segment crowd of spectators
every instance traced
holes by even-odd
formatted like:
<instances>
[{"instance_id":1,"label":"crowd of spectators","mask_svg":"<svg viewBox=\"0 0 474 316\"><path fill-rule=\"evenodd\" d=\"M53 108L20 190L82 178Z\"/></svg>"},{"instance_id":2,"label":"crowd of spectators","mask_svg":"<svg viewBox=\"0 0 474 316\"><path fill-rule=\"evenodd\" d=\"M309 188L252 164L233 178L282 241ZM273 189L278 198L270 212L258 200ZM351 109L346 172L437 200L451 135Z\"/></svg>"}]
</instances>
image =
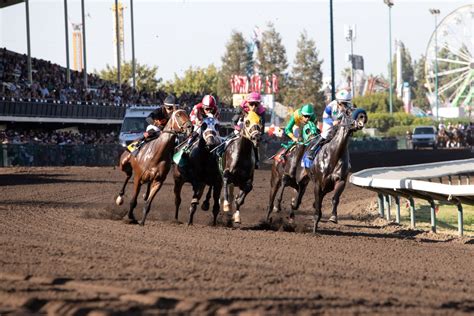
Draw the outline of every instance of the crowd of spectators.
<instances>
[{"instance_id":1,"label":"crowd of spectators","mask_svg":"<svg viewBox=\"0 0 474 316\"><path fill-rule=\"evenodd\" d=\"M7 129L0 132L0 144L26 144L49 145L81 145L88 144L92 145L105 144L118 144L118 140L117 133L113 131L92 130L80 131L64 131L58 130L54 131L40 130L35 130Z\"/></svg>"},{"instance_id":2,"label":"crowd of spectators","mask_svg":"<svg viewBox=\"0 0 474 316\"><path fill-rule=\"evenodd\" d=\"M65 68L46 60L32 58L32 81L31 85L28 80L27 55L12 52L3 47L0 51L0 99L4 100L25 101L32 100L36 102L73 103L84 103L89 104L122 106L127 105L152 105L161 104L168 93L161 90L155 92L135 91L130 85L124 85L120 87L115 83L103 80L95 74L88 74L88 88L84 87L83 72L71 71L71 82L67 84ZM202 96L185 93L178 98L179 104L189 107L199 102Z\"/></svg>"}]
</instances>

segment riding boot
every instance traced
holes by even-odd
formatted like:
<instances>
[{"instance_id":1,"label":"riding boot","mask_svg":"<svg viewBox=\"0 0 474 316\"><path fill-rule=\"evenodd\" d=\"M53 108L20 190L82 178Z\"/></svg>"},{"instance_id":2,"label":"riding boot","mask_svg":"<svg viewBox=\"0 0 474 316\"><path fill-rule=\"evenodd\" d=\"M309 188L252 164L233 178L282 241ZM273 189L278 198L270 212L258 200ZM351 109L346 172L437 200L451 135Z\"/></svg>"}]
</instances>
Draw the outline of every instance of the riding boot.
<instances>
[{"instance_id":1,"label":"riding boot","mask_svg":"<svg viewBox=\"0 0 474 316\"><path fill-rule=\"evenodd\" d=\"M318 150L323 139L321 136L316 136L320 138L308 149L307 158L311 160L315 160L314 159Z\"/></svg>"}]
</instances>

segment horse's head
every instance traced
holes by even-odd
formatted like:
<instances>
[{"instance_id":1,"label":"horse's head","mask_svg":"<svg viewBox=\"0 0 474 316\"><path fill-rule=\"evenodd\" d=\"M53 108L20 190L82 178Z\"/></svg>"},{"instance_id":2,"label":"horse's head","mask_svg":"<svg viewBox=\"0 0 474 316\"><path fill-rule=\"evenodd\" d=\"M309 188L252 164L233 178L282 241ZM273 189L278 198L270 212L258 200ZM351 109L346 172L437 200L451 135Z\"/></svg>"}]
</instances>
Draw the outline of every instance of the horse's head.
<instances>
[{"instance_id":1,"label":"horse's head","mask_svg":"<svg viewBox=\"0 0 474 316\"><path fill-rule=\"evenodd\" d=\"M249 111L247 115L244 118L244 124L241 132L242 136L247 138L253 142L254 146L258 146L258 144L260 140L261 132L262 128L260 116L254 112L253 111Z\"/></svg>"},{"instance_id":2,"label":"horse's head","mask_svg":"<svg viewBox=\"0 0 474 316\"><path fill-rule=\"evenodd\" d=\"M351 123L353 131L360 130L367 124L368 118L366 111L360 108L351 108L347 110L347 115L352 121Z\"/></svg>"},{"instance_id":3,"label":"horse's head","mask_svg":"<svg viewBox=\"0 0 474 316\"><path fill-rule=\"evenodd\" d=\"M207 146L212 147L213 147L220 144L221 140L219 136L218 125L218 121L211 115L207 116L209 117L204 118L203 122L201 126L201 132L205 142Z\"/></svg>"},{"instance_id":4,"label":"horse's head","mask_svg":"<svg viewBox=\"0 0 474 316\"><path fill-rule=\"evenodd\" d=\"M180 109L176 110L172 113L165 130L168 130L173 131L177 133L185 133L188 137L192 132L193 130L193 126L191 122L189 117L184 110Z\"/></svg>"}]
</instances>

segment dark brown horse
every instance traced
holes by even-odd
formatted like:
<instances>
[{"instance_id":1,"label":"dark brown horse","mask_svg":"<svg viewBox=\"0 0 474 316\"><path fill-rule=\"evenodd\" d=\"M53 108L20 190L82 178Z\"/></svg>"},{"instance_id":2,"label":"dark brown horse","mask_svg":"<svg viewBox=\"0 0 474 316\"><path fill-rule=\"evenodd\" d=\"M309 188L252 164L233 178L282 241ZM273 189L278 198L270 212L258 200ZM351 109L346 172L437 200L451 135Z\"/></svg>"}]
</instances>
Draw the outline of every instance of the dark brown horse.
<instances>
[{"instance_id":1,"label":"dark brown horse","mask_svg":"<svg viewBox=\"0 0 474 316\"><path fill-rule=\"evenodd\" d=\"M322 202L325 195L334 190L334 195L332 199L332 214L329 220L337 224L337 208L339 203L339 199L345 187L348 175L350 171L350 161L348 147L350 137L354 131L362 129L367 121L367 115L365 111L361 109L356 109L351 115L351 109L348 109L343 115L341 122L334 129L334 137L326 144L321 149L317 155L312 166L310 168L309 173L311 178L314 183L314 219L313 232L315 233L322 214Z\"/></svg>"},{"instance_id":2,"label":"dark brown horse","mask_svg":"<svg viewBox=\"0 0 474 316\"><path fill-rule=\"evenodd\" d=\"M147 183L147 191L144 196L145 200L142 219L139 224L144 225L148 213L152 202L156 194L160 189L170 170L174 151L176 138L179 133L185 133L189 135L192 131L192 124L188 116L184 110L176 110L172 114L162 133L158 138L143 145L136 157L125 151L120 160L120 169L126 173L127 177L115 202L120 206L123 202L123 197L126 185L133 173L134 175L134 192L130 202L130 207L128 213L128 222L134 224L138 223L134 216L133 211L137 204L137 198L140 191L141 185Z\"/></svg>"},{"instance_id":3,"label":"dark brown horse","mask_svg":"<svg viewBox=\"0 0 474 316\"><path fill-rule=\"evenodd\" d=\"M263 127L261 124L260 118L255 112L251 111L244 117L244 124L240 131L240 135L228 145L224 153L223 160L223 175L224 195L223 210L228 214L232 211L233 193L233 185L240 187L240 192L238 196L235 200L235 206L236 210L232 217L235 224L240 222L240 207L244 202L246 196L252 190L253 186L254 171L255 161L254 148L257 147L260 140L261 130Z\"/></svg>"},{"instance_id":4,"label":"dark brown horse","mask_svg":"<svg viewBox=\"0 0 474 316\"><path fill-rule=\"evenodd\" d=\"M449 141L449 136L446 130L447 129L441 128L438 132L437 137L437 141L438 147L443 148L448 147Z\"/></svg>"},{"instance_id":5,"label":"dark brown horse","mask_svg":"<svg viewBox=\"0 0 474 316\"><path fill-rule=\"evenodd\" d=\"M193 190L193 195L189 211L189 225L193 225L193 218L198 204L206 185L210 186L209 193L212 187L213 198L214 202L213 207L213 225L216 225L218 215L220 208L219 202L222 186L222 177L219 168L217 158L213 149L221 143L216 124L218 122L212 117L206 117L203 122L199 139L197 143L191 149L189 155L183 155L181 159L185 162L175 165L173 174L174 178L175 210L175 219L178 220L179 209L181 202L181 191L184 183L190 182Z\"/></svg>"}]
</instances>

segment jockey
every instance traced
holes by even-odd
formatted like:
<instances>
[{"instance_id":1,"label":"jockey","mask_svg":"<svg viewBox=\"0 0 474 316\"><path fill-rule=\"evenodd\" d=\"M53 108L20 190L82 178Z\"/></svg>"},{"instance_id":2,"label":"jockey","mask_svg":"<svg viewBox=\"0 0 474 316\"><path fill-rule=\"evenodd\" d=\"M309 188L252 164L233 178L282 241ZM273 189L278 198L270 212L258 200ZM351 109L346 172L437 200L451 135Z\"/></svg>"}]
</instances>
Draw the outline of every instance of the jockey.
<instances>
[{"instance_id":1,"label":"jockey","mask_svg":"<svg viewBox=\"0 0 474 316\"><path fill-rule=\"evenodd\" d=\"M205 117L212 116L218 120L219 112L215 98L211 95L205 95L200 103L196 104L193 108L190 113L190 119L194 127L193 135L188 139L185 149L189 148L193 144L200 132L200 128L203 121Z\"/></svg>"},{"instance_id":2,"label":"jockey","mask_svg":"<svg viewBox=\"0 0 474 316\"><path fill-rule=\"evenodd\" d=\"M352 106L351 104L352 100L352 96L350 92L344 89L342 89L336 93L336 99L329 103L326 107L323 113L323 126L322 135L321 135L324 139L328 139L329 135L332 130L332 128L340 123L341 116L343 112L348 106Z\"/></svg>"},{"instance_id":3,"label":"jockey","mask_svg":"<svg viewBox=\"0 0 474 316\"><path fill-rule=\"evenodd\" d=\"M141 138L136 141L136 145L132 151L132 154L137 155L142 145L148 141L152 140L158 137L170 118L173 111L176 105L176 98L172 95L168 95L165 100L163 106L158 107L151 113L150 113L146 119L146 121L149 125L147 127L145 132Z\"/></svg>"},{"instance_id":4,"label":"jockey","mask_svg":"<svg viewBox=\"0 0 474 316\"><path fill-rule=\"evenodd\" d=\"M285 134L296 143L302 137L301 132L304 125L310 121L316 122L316 115L314 112L314 108L312 104L305 104L291 115L290 121L288 123L285 128Z\"/></svg>"},{"instance_id":5,"label":"jockey","mask_svg":"<svg viewBox=\"0 0 474 316\"><path fill-rule=\"evenodd\" d=\"M251 111L255 112L260 118L260 122L262 126L261 134L264 135L265 117L265 109L262 103L261 97L260 93L256 92L251 92L241 104L240 107L240 114L238 114L233 117L233 121L235 125L236 134L238 134L238 131L242 128L244 117ZM259 169L259 152L258 154L259 149L256 147L254 147L255 161L255 169Z\"/></svg>"}]
</instances>

